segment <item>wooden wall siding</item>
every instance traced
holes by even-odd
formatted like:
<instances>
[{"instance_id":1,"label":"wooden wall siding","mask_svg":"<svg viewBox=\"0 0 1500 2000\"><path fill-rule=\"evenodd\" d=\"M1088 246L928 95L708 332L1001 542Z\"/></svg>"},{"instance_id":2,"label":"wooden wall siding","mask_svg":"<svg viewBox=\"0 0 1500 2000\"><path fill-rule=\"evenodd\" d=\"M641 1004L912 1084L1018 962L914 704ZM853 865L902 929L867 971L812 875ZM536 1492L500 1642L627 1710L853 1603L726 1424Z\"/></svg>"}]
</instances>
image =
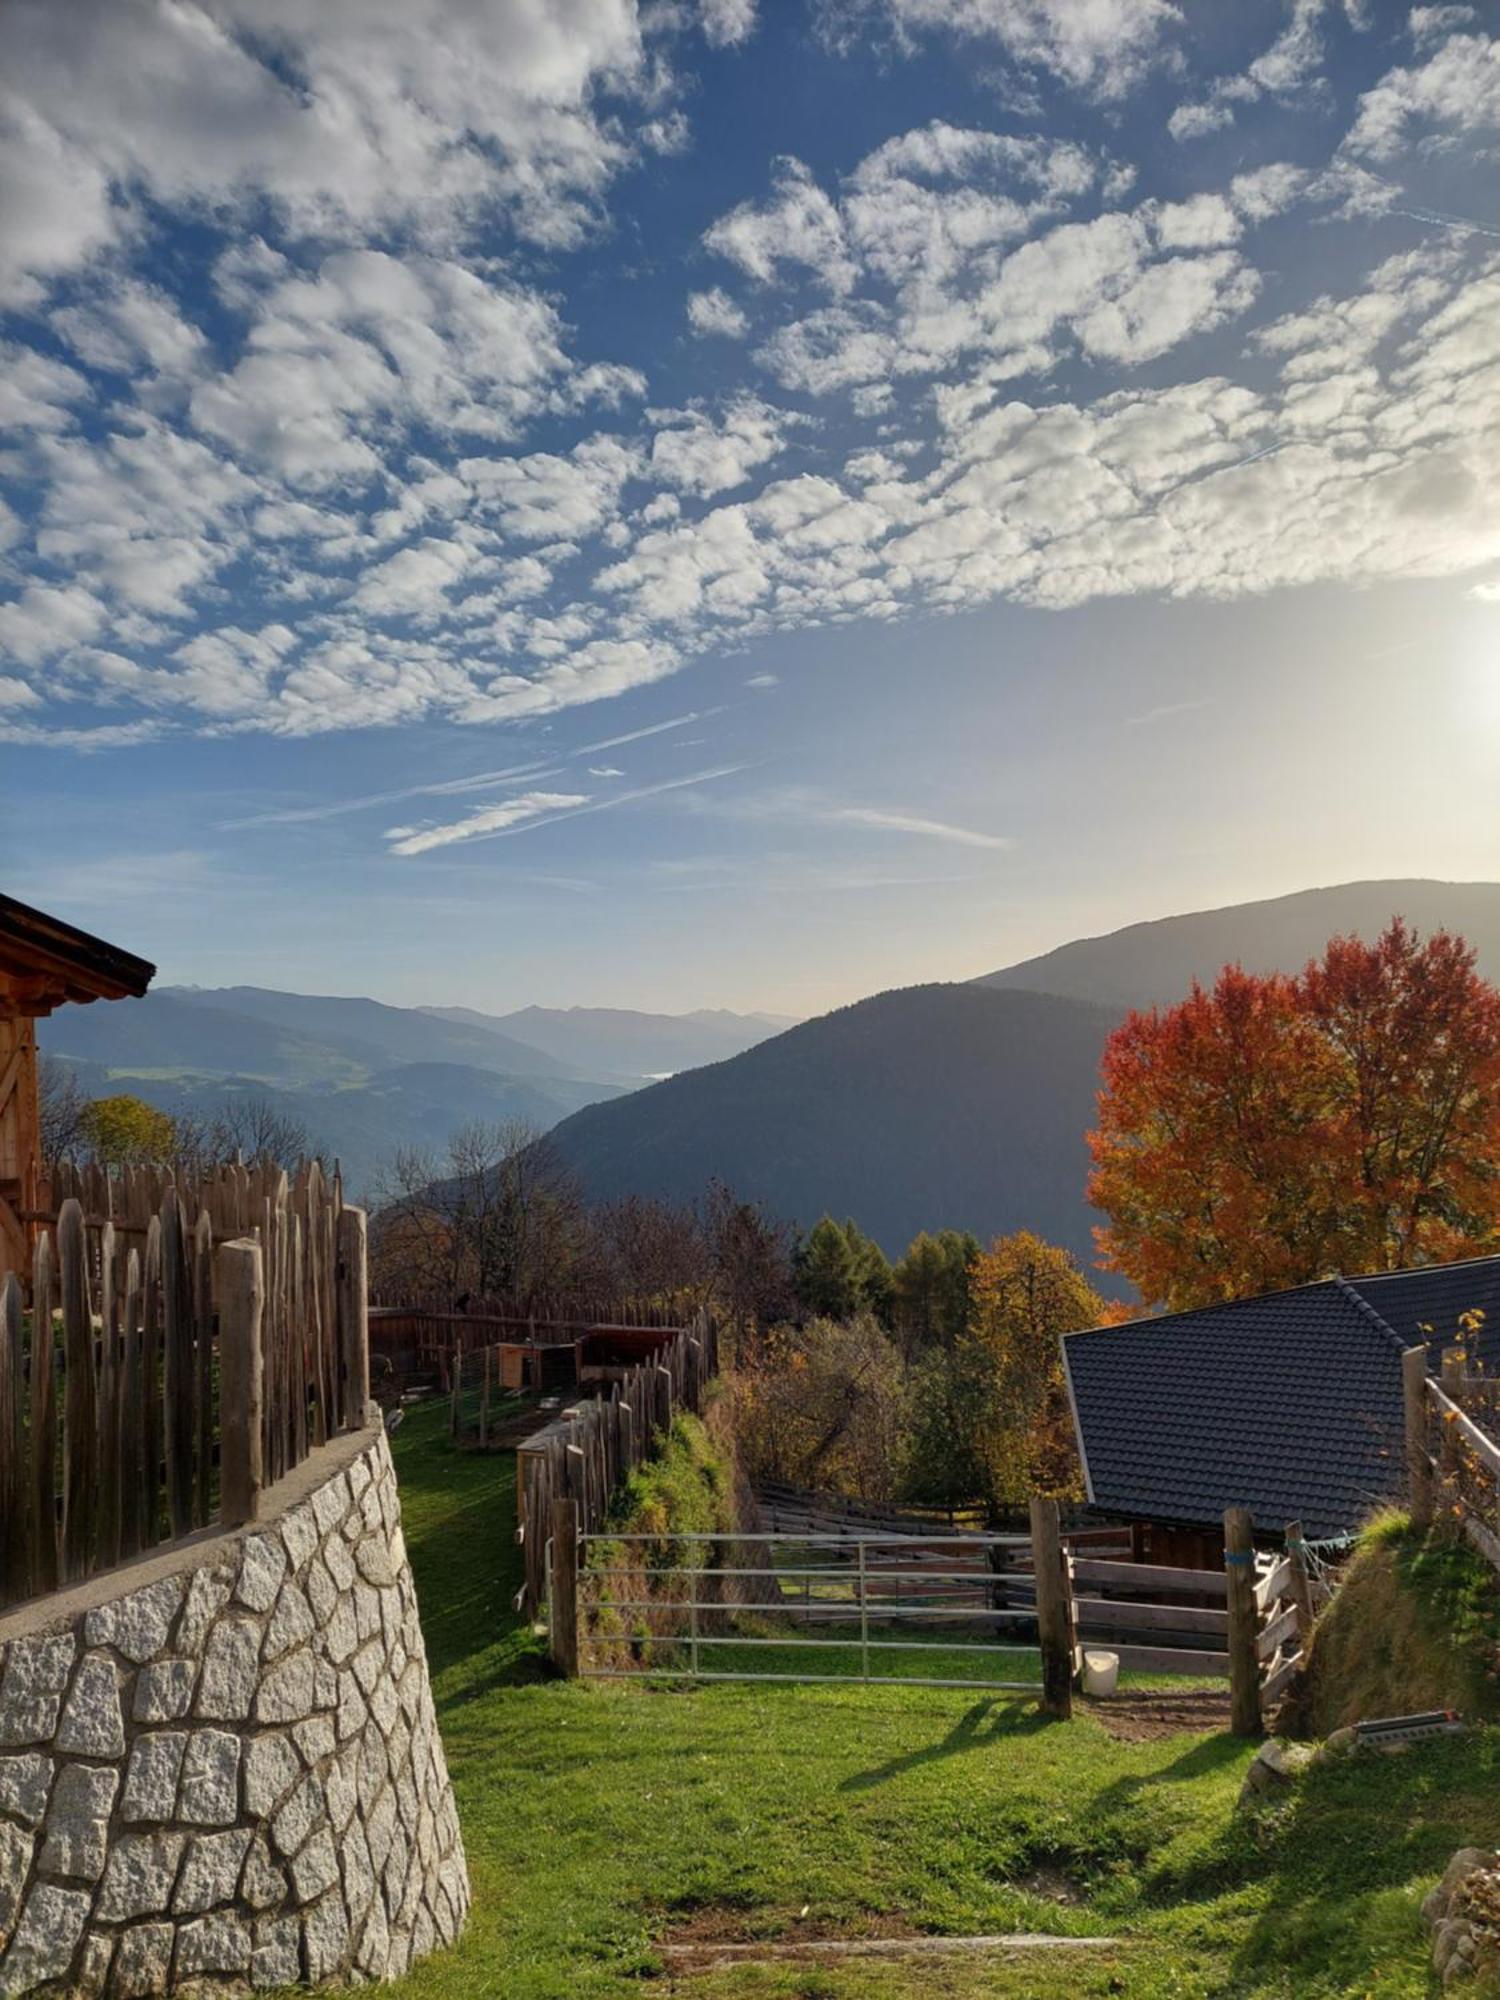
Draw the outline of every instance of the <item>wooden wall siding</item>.
<instances>
[{"instance_id":1,"label":"wooden wall siding","mask_svg":"<svg viewBox=\"0 0 1500 2000\"><path fill-rule=\"evenodd\" d=\"M26 1261L31 1240L24 1216L40 1199L38 1110L35 1023L26 1015L9 1009L0 1000L0 1267L21 1268Z\"/></svg>"},{"instance_id":2,"label":"wooden wall siding","mask_svg":"<svg viewBox=\"0 0 1500 2000\"><path fill-rule=\"evenodd\" d=\"M236 1164L175 1178L151 1168L110 1173L66 1166L55 1171L56 1224L39 1235L27 1285L15 1270L0 1278L0 1604L14 1603L84 1577L201 1528L253 1519L262 1485L283 1475L326 1439L363 1424L369 1385L365 1324L365 1220L314 1162L296 1172ZM235 1299L219 1298L219 1250L236 1244ZM220 1503L228 1493L234 1521Z\"/></svg>"},{"instance_id":3,"label":"wooden wall siding","mask_svg":"<svg viewBox=\"0 0 1500 2000\"><path fill-rule=\"evenodd\" d=\"M718 1369L718 1327L706 1309L659 1350L612 1387L608 1396L573 1406L517 1447L517 1536L523 1548L524 1581L514 1600L515 1610L536 1616L546 1596L546 1546L554 1499L571 1499L577 1503L579 1531L586 1534L602 1528L612 1497L627 1475L651 1452L680 1410L701 1411L708 1385Z\"/></svg>"}]
</instances>

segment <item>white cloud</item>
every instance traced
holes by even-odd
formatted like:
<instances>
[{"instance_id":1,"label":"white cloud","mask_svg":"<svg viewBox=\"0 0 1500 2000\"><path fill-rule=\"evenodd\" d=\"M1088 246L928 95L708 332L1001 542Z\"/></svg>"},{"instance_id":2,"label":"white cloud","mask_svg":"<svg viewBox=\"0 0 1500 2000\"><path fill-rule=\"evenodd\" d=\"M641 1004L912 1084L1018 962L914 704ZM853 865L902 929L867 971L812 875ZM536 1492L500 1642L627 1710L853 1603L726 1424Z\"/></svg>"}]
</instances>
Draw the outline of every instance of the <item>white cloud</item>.
<instances>
[{"instance_id":1,"label":"white cloud","mask_svg":"<svg viewBox=\"0 0 1500 2000\"><path fill-rule=\"evenodd\" d=\"M748 328L748 318L744 311L722 288L715 288L691 293L687 301L687 316L693 331L700 335L721 335L732 338L742 337Z\"/></svg>"},{"instance_id":2,"label":"white cloud","mask_svg":"<svg viewBox=\"0 0 1500 2000\"><path fill-rule=\"evenodd\" d=\"M844 807L830 810L826 816L830 821L932 839L956 845L998 850L1008 849L1015 844L1011 839L968 829L920 816L881 808L859 807Z\"/></svg>"},{"instance_id":3,"label":"white cloud","mask_svg":"<svg viewBox=\"0 0 1500 2000\"><path fill-rule=\"evenodd\" d=\"M133 223L131 204L110 201L111 189L213 212L270 200L293 232L319 235L402 224L448 242L486 208L502 207L519 229L545 243L575 242L629 151L594 107L599 89L637 90L646 68L636 9L625 0L569 0L558 6L464 0L329 0L311 9L298 0L206 0L194 8L152 6L145 0L75 0L62 12L47 0L11 0L6 18L6 101L0 126L0 162L9 194L0 228L0 270L19 293L73 267Z\"/></svg>"},{"instance_id":4,"label":"white cloud","mask_svg":"<svg viewBox=\"0 0 1500 2000\"><path fill-rule=\"evenodd\" d=\"M996 44L1011 60L1049 72L1067 85L1099 99L1116 99L1128 93L1150 66L1170 52L1170 35L1181 25L1182 13L1166 0L892 0L890 0L882 0L889 18L903 34L940 31L959 38Z\"/></svg>"},{"instance_id":5,"label":"white cloud","mask_svg":"<svg viewBox=\"0 0 1500 2000\"><path fill-rule=\"evenodd\" d=\"M1452 35L1419 67L1395 67L1360 99L1359 113L1344 143L1348 151L1382 161L1393 159L1409 142L1413 130L1428 139L1452 142L1481 133L1500 133L1500 39L1478 33Z\"/></svg>"},{"instance_id":6,"label":"white cloud","mask_svg":"<svg viewBox=\"0 0 1500 2000\"><path fill-rule=\"evenodd\" d=\"M619 767L604 765L605 766L587 766L589 776L607 779L622 777L625 773Z\"/></svg>"},{"instance_id":7,"label":"white cloud","mask_svg":"<svg viewBox=\"0 0 1500 2000\"><path fill-rule=\"evenodd\" d=\"M494 517L504 534L529 541L568 540L597 531L615 512L625 481L641 469L639 453L618 438L601 434L580 443L566 455L536 452L519 458L470 458L459 462L459 475L474 489L481 512Z\"/></svg>"},{"instance_id":8,"label":"white cloud","mask_svg":"<svg viewBox=\"0 0 1500 2000\"><path fill-rule=\"evenodd\" d=\"M1208 135L1233 123L1235 114L1231 104L1221 101L1186 102L1175 108L1168 120L1168 130L1173 139L1182 142Z\"/></svg>"},{"instance_id":9,"label":"white cloud","mask_svg":"<svg viewBox=\"0 0 1500 2000\"><path fill-rule=\"evenodd\" d=\"M1491 580L1474 585L1468 593L1469 597L1479 602L1500 604L1500 580Z\"/></svg>"},{"instance_id":10,"label":"white cloud","mask_svg":"<svg viewBox=\"0 0 1500 2000\"><path fill-rule=\"evenodd\" d=\"M744 483L753 469L776 457L783 446L784 414L754 397L743 397L731 405L717 424L701 410L653 413L662 426L653 439L650 456L650 474L663 484L700 497L709 497Z\"/></svg>"},{"instance_id":11,"label":"white cloud","mask_svg":"<svg viewBox=\"0 0 1500 2000\"><path fill-rule=\"evenodd\" d=\"M749 39L756 26L756 0L698 0L705 38L714 46L737 46Z\"/></svg>"},{"instance_id":12,"label":"white cloud","mask_svg":"<svg viewBox=\"0 0 1500 2000\"><path fill-rule=\"evenodd\" d=\"M765 285L775 281L784 265L802 268L837 295L850 289L857 271L848 249L839 212L802 161L785 157L776 163L774 196L764 203L744 202L705 231L704 244Z\"/></svg>"},{"instance_id":13,"label":"white cloud","mask_svg":"<svg viewBox=\"0 0 1500 2000\"><path fill-rule=\"evenodd\" d=\"M589 795L539 792L532 792L510 801L479 809L459 821L422 828L397 827L388 830L385 836L392 854L409 857L490 834L501 833L537 817L586 805Z\"/></svg>"}]
</instances>

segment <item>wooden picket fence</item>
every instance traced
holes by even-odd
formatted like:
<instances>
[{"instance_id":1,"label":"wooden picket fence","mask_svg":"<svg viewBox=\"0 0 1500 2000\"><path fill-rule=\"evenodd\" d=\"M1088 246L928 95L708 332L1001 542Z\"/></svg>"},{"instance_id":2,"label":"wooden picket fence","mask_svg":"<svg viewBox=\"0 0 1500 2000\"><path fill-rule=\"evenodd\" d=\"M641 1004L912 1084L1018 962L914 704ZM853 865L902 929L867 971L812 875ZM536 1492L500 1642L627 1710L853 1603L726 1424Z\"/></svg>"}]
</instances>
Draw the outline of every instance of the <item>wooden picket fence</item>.
<instances>
[{"instance_id":1,"label":"wooden picket fence","mask_svg":"<svg viewBox=\"0 0 1500 2000\"><path fill-rule=\"evenodd\" d=\"M261 1490L338 1432L363 1424L368 1397L365 1220L314 1161L290 1176L275 1167L234 1164L194 1174L61 1168L52 1175L57 1217L38 1233L29 1284L13 1272L0 1279L0 1604L40 1595L210 1525L232 1526L256 1518Z\"/></svg>"},{"instance_id":2,"label":"wooden picket fence","mask_svg":"<svg viewBox=\"0 0 1500 2000\"><path fill-rule=\"evenodd\" d=\"M517 1539L522 1548L524 1580L514 1599L514 1609L536 1617L547 1595L546 1546L553 1501L565 1498L576 1501L581 1531L592 1532L603 1526L612 1498L629 1473L651 1453L680 1410L701 1411L708 1385L718 1370L718 1327L711 1313L703 1311L661 1348L611 1387L609 1395L575 1404L517 1446Z\"/></svg>"}]
</instances>

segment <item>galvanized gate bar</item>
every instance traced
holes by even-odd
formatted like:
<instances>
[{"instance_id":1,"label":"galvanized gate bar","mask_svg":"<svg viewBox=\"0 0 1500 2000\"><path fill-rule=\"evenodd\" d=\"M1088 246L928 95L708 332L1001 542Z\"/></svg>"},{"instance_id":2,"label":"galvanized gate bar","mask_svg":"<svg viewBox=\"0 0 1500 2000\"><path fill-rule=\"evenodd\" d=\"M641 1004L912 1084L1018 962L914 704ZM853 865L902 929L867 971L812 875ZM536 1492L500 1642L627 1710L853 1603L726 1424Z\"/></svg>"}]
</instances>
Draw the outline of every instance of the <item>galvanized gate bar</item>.
<instances>
[{"instance_id":1,"label":"galvanized gate bar","mask_svg":"<svg viewBox=\"0 0 1500 2000\"><path fill-rule=\"evenodd\" d=\"M613 1535L604 1529L580 1537L579 1582L597 1585L647 1572L652 1579L685 1586L686 1596L597 1596L579 1607L581 1678L899 1684L1031 1693L1040 1691L1042 1677L991 1679L871 1671L875 1656L896 1653L988 1654L1000 1665L1021 1656L1037 1661L1037 1648L1013 1638L945 1638L939 1631L900 1633L909 1621L957 1621L982 1630L1035 1620L1033 1577L1022 1568L932 1567L961 1555L985 1560L997 1549L1011 1556L1030 1549L1025 1536L847 1534L778 1532ZM730 1649L837 1650L851 1656L858 1647L858 1671L846 1674L712 1667L703 1658ZM637 1665L589 1665L589 1611L655 1615L678 1629L607 1635L632 1650ZM628 1546L657 1548L676 1543L686 1560L668 1564L611 1560L589 1565L583 1551L594 1546L608 1559ZM766 1600L735 1604L698 1594L708 1578L717 1583L753 1578L769 1592ZM704 1612L723 1620L737 1614L790 1621L786 1632L704 1630ZM732 1554L751 1544L767 1552L763 1565L713 1565L710 1551ZM687 1665L651 1664L645 1654L670 1647L686 1657ZM849 1635L807 1633L806 1627L846 1624ZM985 1601L1001 1591L1024 1599L1020 1604ZM781 1551L800 1559L781 1565L774 1558Z\"/></svg>"}]
</instances>

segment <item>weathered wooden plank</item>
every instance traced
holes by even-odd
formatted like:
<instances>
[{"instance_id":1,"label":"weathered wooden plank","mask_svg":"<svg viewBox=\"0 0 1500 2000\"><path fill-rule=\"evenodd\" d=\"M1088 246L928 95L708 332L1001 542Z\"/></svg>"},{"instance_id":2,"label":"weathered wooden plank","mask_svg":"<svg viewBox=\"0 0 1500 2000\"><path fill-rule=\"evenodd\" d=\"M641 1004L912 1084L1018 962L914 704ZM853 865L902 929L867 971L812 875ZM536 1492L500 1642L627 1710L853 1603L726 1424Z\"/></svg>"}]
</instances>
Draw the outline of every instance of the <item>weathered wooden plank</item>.
<instances>
[{"instance_id":1,"label":"weathered wooden plank","mask_svg":"<svg viewBox=\"0 0 1500 2000\"><path fill-rule=\"evenodd\" d=\"M367 1219L363 1209L353 1206L342 1208L337 1221L337 1316L341 1382L340 1415L344 1429L357 1429L363 1424L370 1393L368 1308Z\"/></svg>"},{"instance_id":2,"label":"weathered wooden plank","mask_svg":"<svg viewBox=\"0 0 1500 2000\"><path fill-rule=\"evenodd\" d=\"M216 1285L220 1309L221 1426L220 1431L220 1520L226 1528L257 1520L264 1481L263 1419L263 1365L261 1320L264 1304L263 1258L260 1245L246 1239L222 1244L217 1252Z\"/></svg>"},{"instance_id":3,"label":"weathered wooden plank","mask_svg":"<svg viewBox=\"0 0 1500 2000\"><path fill-rule=\"evenodd\" d=\"M143 1508L140 1495L144 1474L145 1411L143 1397L141 1342L141 1265L139 1252L133 1247L126 1252L121 1310L121 1332L117 1410L116 1457L119 1475L119 1511L120 1557L127 1560L138 1553L142 1545Z\"/></svg>"},{"instance_id":4,"label":"weathered wooden plank","mask_svg":"<svg viewBox=\"0 0 1500 2000\"><path fill-rule=\"evenodd\" d=\"M1227 1633L1227 1610L1216 1607L1199 1607L1079 1597L1075 1600L1079 1628L1099 1629L1106 1626L1114 1628L1179 1631L1222 1635Z\"/></svg>"},{"instance_id":5,"label":"weathered wooden plank","mask_svg":"<svg viewBox=\"0 0 1500 2000\"><path fill-rule=\"evenodd\" d=\"M1263 1662L1273 1659L1285 1642L1296 1634L1298 1623L1297 1606L1289 1604L1259 1631L1255 1641L1257 1657Z\"/></svg>"},{"instance_id":6,"label":"weathered wooden plank","mask_svg":"<svg viewBox=\"0 0 1500 2000\"><path fill-rule=\"evenodd\" d=\"M1238 1736L1256 1736L1262 1732L1259 1664L1255 1648L1257 1617L1254 1599L1254 1524L1250 1509L1236 1506L1224 1510L1224 1525L1227 1590L1229 1663L1231 1687L1231 1730Z\"/></svg>"},{"instance_id":7,"label":"weathered wooden plank","mask_svg":"<svg viewBox=\"0 0 1500 2000\"><path fill-rule=\"evenodd\" d=\"M1500 1537L1466 1511L1461 1518L1463 1531L1472 1544L1485 1558L1495 1570L1500 1571Z\"/></svg>"},{"instance_id":8,"label":"weathered wooden plank","mask_svg":"<svg viewBox=\"0 0 1500 2000\"><path fill-rule=\"evenodd\" d=\"M87 1254L82 1206L71 1199L60 1210L57 1233L64 1354L64 1456L63 1575L66 1581L86 1577L94 1566L99 1496L99 1430L94 1338L89 1296Z\"/></svg>"},{"instance_id":9,"label":"weathered wooden plank","mask_svg":"<svg viewBox=\"0 0 1500 2000\"><path fill-rule=\"evenodd\" d=\"M162 1340L161 1224L159 1215L152 1215L147 1228L141 1275L141 1394L142 1412L141 1548L154 1546L162 1531L164 1403Z\"/></svg>"},{"instance_id":10,"label":"weathered wooden plank","mask_svg":"<svg viewBox=\"0 0 1500 2000\"><path fill-rule=\"evenodd\" d=\"M187 1241L176 1189L165 1197L161 1217L161 1259L162 1265L164 1438L168 1508L171 1532L176 1539L192 1529L194 1496L193 1460L195 1439L193 1301Z\"/></svg>"},{"instance_id":11,"label":"weathered wooden plank","mask_svg":"<svg viewBox=\"0 0 1500 2000\"><path fill-rule=\"evenodd\" d=\"M36 1241L33 1272L30 1402L31 1539L30 1590L37 1595L56 1589L59 1578L59 1552L56 1491L57 1415L56 1406L54 1305L55 1285L52 1237L43 1232Z\"/></svg>"},{"instance_id":12,"label":"weathered wooden plank","mask_svg":"<svg viewBox=\"0 0 1500 2000\"><path fill-rule=\"evenodd\" d=\"M207 1525L211 1517L212 1460L215 1431L214 1398L214 1362L213 1227L207 1207L200 1209L194 1226L191 1255L194 1347L193 1384L195 1452L194 1515L197 1526Z\"/></svg>"},{"instance_id":13,"label":"weathered wooden plank","mask_svg":"<svg viewBox=\"0 0 1500 2000\"><path fill-rule=\"evenodd\" d=\"M1260 1699L1263 1705L1273 1703L1291 1682L1302 1663L1301 1652L1295 1652L1283 1659L1266 1677L1260 1691Z\"/></svg>"},{"instance_id":14,"label":"weathered wooden plank","mask_svg":"<svg viewBox=\"0 0 1500 2000\"><path fill-rule=\"evenodd\" d=\"M1093 1558L1074 1558L1074 1581L1138 1596L1164 1591L1226 1598L1227 1578L1225 1572L1123 1562Z\"/></svg>"},{"instance_id":15,"label":"weathered wooden plank","mask_svg":"<svg viewBox=\"0 0 1500 2000\"><path fill-rule=\"evenodd\" d=\"M122 1541L120 1439L121 1435L119 1333L119 1302L116 1295L116 1239L113 1221L106 1221L99 1235L99 1376L98 1443L99 1462L98 1563L106 1567L118 1563Z\"/></svg>"},{"instance_id":16,"label":"weathered wooden plank","mask_svg":"<svg viewBox=\"0 0 1500 2000\"><path fill-rule=\"evenodd\" d=\"M6 1271L0 1293L0 1562L0 1602L13 1601L29 1594L30 1562L30 1488L27 1476L25 1394L24 1308L20 1283L15 1274Z\"/></svg>"},{"instance_id":17,"label":"weathered wooden plank","mask_svg":"<svg viewBox=\"0 0 1500 2000\"><path fill-rule=\"evenodd\" d=\"M1262 1608L1286 1595L1290 1587L1292 1574L1290 1557L1281 1557L1264 1576L1258 1580L1255 1587L1255 1597L1257 1605Z\"/></svg>"}]
</instances>

